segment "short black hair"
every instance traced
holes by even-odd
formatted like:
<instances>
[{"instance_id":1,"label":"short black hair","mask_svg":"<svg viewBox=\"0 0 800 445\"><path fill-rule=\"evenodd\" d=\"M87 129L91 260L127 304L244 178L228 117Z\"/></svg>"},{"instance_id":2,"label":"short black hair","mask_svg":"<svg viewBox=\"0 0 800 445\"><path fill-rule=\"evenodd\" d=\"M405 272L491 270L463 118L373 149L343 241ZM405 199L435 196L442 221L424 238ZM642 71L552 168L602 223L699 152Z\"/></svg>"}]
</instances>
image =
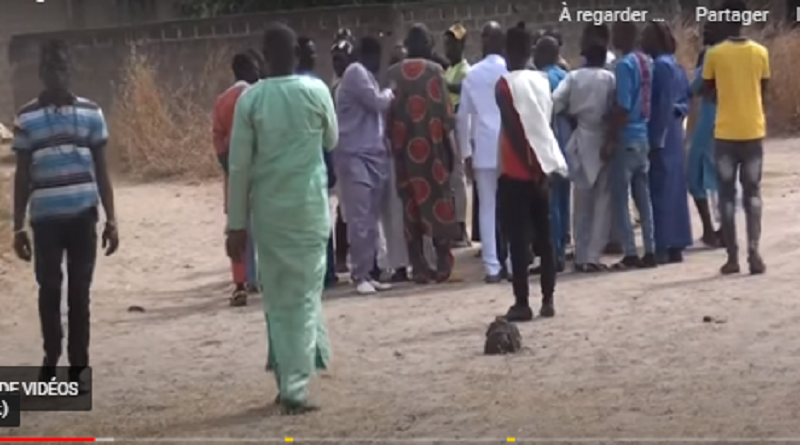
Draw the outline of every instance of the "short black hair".
<instances>
[{"instance_id":1,"label":"short black hair","mask_svg":"<svg viewBox=\"0 0 800 445\"><path fill-rule=\"evenodd\" d=\"M728 11L743 12L748 10L747 6L745 2L741 0L724 0L718 9L723 11L728 10ZM742 23L741 19L739 20L731 20L726 23L737 27L741 27Z\"/></svg>"},{"instance_id":2,"label":"short black hair","mask_svg":"<svg viewBox=\"0 0 800 445\"><path fill-rule=\"evenodd\" d=\"M652 27L655 31L658 41L659 49L667 54L674 54L677 48L677 42L670 27L666 22L660 21L650 21L646 26Z\"/></svg>"},{"instance_id":3,"label":"short black hair","mask_svg":"<svg viewBox=\"0 0 800 445\"><path fill-rule=\"evenodd\" d=\"M422 58L431 57L434 44L433 36L426 25L421 23L416 23L409 28L409 29L404 42L410 58Z\"/></svg>"},{"instance_id":4,"label":"short black hair","mask_svg":"<svg viewBox=\"0 0 800 445\"><path fill-rule=\"evenodd\" d=\"M604 23L600 24L588 23L583 30L583 34L584 38L589 37L600 40L604 43L608 43L610 39L610 30L608 25Z\"/></svg>"},{"instance_id":5,"label":"short black hair","mask_svg":"<svg viewBox=\"0 0 800 445\"><path fill-rule=\"evenodd\" d=\"M296 55L295 50L297 46L297 38L294 30L285 24L276 22L269 25L265 31L263 41L265 60L270 67L284 70L289 69L294 67Z\"/></svg>"},{"instance_id":6,"label":"short black hair","mask_svg":"<svg viewBox=\"0 0 800 445\"><path fill-rule=\"evenodd\" d=\"M52 39L42 43L40 50L40 63L43 68L53 67L60 64L68 63L69 59L69 51L68 46L65 41L58 39Z\"/></svg>"},{"instance_id":7,"label":"short black hair","mask_svg":"<svg viewBox=\"0 0 800 445\"><path fill-rule=\"evenodd\" d=\"M524 22L519 22L517 25L507 30L506 35L506 51L508 55L519 56L528 56L534 40L533 35L529 29L527 29Z\"/></svg>"},{"instance_id":8,"label":"short black hair","mask_svg":"<svg viewBox=\"0 0 800 445\"><path fill-rule=\"evenodd\" d=\"M587 66L596 67L601 67L606 64L607 54L607 47L597 42L595 42L588 45L583 51L583 55L586 60Z\"/></svg>"},{"instance_id":9,"label":"short black hair","mask_svg":"<svg viewBox=\"0 0 800 445\"><path fill-rule=\"evenodd\" d=\"M382 50L382 46L381 42L378 38L371 36L364 36L359 41L359 55L377 55L381 54Z\"/></svg>"},{"instance_id":10,"label":"short black hair","mask_svg":"<svg viewBox=\"0 0 800 445\"><path fill-rule=\"evenodd\" d=\"M242 80L248 73L252 69L257 66L257 63L249 53L239 53L233 56L231 65L234 75L238 80Z\"/></svg>"},{"instance_id":11,"label":"short black hair","mask_svg":"<svg viewBox=\"0 0 800 445\"><path fill-rule=\"evenodd\" d=\"M300 48L308 47L309 46L314 43L313 39L309 37L305 36L299 36L297 39L297 43Z\"/></svg>"},{"instance_id":12,"label":"short black hair","mask_svg":"<svg viewBox=\"0 0 800 445\"><path fill-rule=\"evenodd\" d=\"M544 35L542 36L547 36L551 37L557 41L559 45L559 46L563 46L563 41L562 36L559 30L553 28L549 28L544 31Z\"/></svg>"}]
</instances>

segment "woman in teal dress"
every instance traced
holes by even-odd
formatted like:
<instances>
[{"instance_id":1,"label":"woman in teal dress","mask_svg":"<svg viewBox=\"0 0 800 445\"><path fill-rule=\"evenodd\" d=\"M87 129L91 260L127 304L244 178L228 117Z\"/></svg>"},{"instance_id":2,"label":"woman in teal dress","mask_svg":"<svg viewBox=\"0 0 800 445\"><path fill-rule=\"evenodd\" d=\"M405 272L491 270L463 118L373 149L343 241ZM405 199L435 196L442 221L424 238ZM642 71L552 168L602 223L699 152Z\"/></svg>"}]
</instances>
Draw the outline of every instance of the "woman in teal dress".
<instances>
[{"instance_id":1,"label":"woman in teal dress","mask_svg":"<svg viewBox=\"0 0 800 445\"><path fill-rule=\"evenodd\" d=\"M717 185L714 157L714 130L716 114L716 101L702 95L703 82L702 73L705 49L698 58L691 89L693 99L700 102L693 125L689 126L690 135L687 171L688 190L692 197L702 222L703 231L702 242L709 247L721 247L721 230L715 230L712 220L709 202L709 193L716 193ZM704 44L707 48L716 44L719 40L711 25L705 24L703 35Z\"/></svg>"}]
</instances>

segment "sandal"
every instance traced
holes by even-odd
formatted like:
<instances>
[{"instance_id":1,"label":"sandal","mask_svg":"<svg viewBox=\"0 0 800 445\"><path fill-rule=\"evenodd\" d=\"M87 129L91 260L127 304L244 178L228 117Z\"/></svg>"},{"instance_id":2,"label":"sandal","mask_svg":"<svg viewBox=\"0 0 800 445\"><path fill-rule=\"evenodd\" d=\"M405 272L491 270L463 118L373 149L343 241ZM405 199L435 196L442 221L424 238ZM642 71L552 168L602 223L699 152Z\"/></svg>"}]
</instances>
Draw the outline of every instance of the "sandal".
<instances>
[{"instance_id":1,"label":"sandal","mask_svg":"<svg viewBox=\"0 0 800 445\"><path fill-rule=\"evenodd\" d=\"M612 271L626 271L634 269L642 268L642 263L639 257L635 256L626 256L620 261L612 265L611 268Z\"/></svg>"},{"instance_id":2,"label":"sandal","mask_svg":"<svg viewBox=\"0 0 800 445\"><path fill-rule=\"evenodd\" d=\"M230 298L229 303L231 307L242 307L247 306L248 292L243 289L241 290L236 290Z\"/></svg>"},{"instance_id":3,"label":"sandal","mask_svg":"<svg viewBox=\"0 0 800 445\"><path fill-rule=\"evenodd\" d=\"M581 273L593 273L608 272L609 268L607 265L599 263L588 263L584 264L579 264L575 265L575 271Z\"/></svg>"}]
</instances>

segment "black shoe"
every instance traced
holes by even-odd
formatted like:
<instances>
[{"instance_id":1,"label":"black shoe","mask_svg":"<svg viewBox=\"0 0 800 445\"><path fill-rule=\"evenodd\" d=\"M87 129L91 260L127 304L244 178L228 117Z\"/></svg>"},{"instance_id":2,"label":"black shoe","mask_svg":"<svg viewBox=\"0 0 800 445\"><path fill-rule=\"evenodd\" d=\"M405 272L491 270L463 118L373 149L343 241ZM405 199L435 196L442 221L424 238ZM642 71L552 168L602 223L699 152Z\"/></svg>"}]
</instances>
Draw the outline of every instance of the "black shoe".
<instances>
[{"instance_id":1,"label":"black shoe","mask_svg":"<svg viewBox=\"0 0 800 445\"><path fill-rule=\"evenodd\" d=\"M406 268L400 268L395 271L390 280L390 282L395 283L399 283L408 282L409 278L408 273Z\"/></svg>"},{"instance_id":2,"label":"black shoe","mask_svg":"<svg viewBox=\"0 0 800 445\"><path fill-rule=\"evenodd\" d=\"M57 369L55 365L50 365L51 361L50 363L46 358L39 370L38 379L39 382L49 382L56 377L56 369Z\"/></svg>"},{"instance_id":3,"label":"black shoe","mask_svg":"<svg viewBox=\"0 0 800 445\"><path fill-rule=\"evenodd\" d=\"M737 260L733 258L729 258L727 262L720 268L720 273L723 275L728 275L740 273L740 266Z\"/></svg>"},{"instance_id":4,"label":"black shoe","mask_svg":"<svg viewBox=\"0 0 800 445\"><path fill-rule=\"evenodd\" d=\"M553 297L551 296L549 297L543 297L542 302L542 306L540 309L540 316L546 318L551 318L555 316L555 311Z\"/></svg>"},{"instance_id":5,"label":"black shoe","mask_svg":"<svg viewBox=\"0 0 800 445\"><path fill-rule=\"evenodd\" d=\"M500 273L492 275L488 275L484 278L484 282L488 284L495 284L499 283L503 281L503 277Z\"/></svg>"},{"instance_id":6,"label":"black shoe","mask_svg":"<svg viewBox=\"0 0 800 445\"><path fill-rule=\"evenodd\" d=\"M80 395L87 394L91 392L91 387L81 376L85 368L86 367L70 367L69 372L69 382L78 382L78 394Z\"/></svg>"},{"instance_id":7,"label":"black shoe","mask_svg":"<svg viewBox=\"0 0 800 445\"><path fill-rule=\"evenodd\" d=\"M749 272L752 275L764 274L766 271L766 265L763 260L759 253L751 253L748 257Z\"/></svg>"},{"instance_id":8,"label":"black shoe","mask_svg":"<svg viewBox=\"0 0 800 445\"><path fill-rule=\"evenodd\" d=\"M523 306L515 304L516 305L511 306L507 312L505 317L507 321L512 322L524 322L533 320L533 314L532 309L528 306Z\"/></svg>"},{"instance_id":9,"label":"black shoe","mask_svg":"<svg viewBox=\"0 0 800 445\"><path fill-rule=\"evenodd\" d=\"M658 266L658 262L655 254L651 253L647 253L640 259L640 268L654 268Z\"/></svg>"},{"instance_id":10,"label":"black shoe","mask_svg":"<svg viewBox=\"0 0 800 445\"><path fill-rule=\"evenodd\" d=\"M683 249L673 248L675 249L668 249L667 255L669 263L673 264L678 263L682 263L684 260L683 253Z\"/></svg>"}]
</instances>

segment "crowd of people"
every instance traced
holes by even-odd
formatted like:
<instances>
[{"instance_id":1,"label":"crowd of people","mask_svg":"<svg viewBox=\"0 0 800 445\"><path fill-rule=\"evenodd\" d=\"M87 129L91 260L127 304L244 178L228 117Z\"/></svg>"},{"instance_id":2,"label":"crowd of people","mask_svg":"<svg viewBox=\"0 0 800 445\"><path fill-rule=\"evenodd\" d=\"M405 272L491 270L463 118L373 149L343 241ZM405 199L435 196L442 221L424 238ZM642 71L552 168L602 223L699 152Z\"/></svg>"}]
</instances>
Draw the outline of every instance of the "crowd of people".
<instances>
[{"instance_id":1,"label":"crowd of people","mask_svg":"<svg viewBox=\"0 0 800 445\"><path fill-rule=\"evenodd\" d=\"M464 56L466 29L457 23L444 33L445 59L434 52L434 38L422 23L411 27L403 43L392 50L392 64L383 70L381 39L367 36L356 42L344 31L330 51L336 79L329 88L314 73L315 48L311 40L295 37L293 30L278 24L265 33L263 60L253 56L251 68L264 69L265 76L237 100L228 145L228 254L236 262L245 258L252 223L269 332L270 354L268 368L276 372L280 403L293 411L307 411L306 385L315 368L324 368L330 355L320 306L323 287L335 283L336 272L349 271L357 293L370 294L389 289L392 282L441 283L452 279L454 245L470 242L466 225L467 183L473 184L477 229L487 284L511 280L515 301L505 316L510 322L532 320L528 275L541 275L541 317L553 317L556 275L567 268L567 246L574 236L574 270L583 273L650 268L684 261L684 250L693 243L687 190L691 190L703 224L702 242L712 247L727 247L728 259L720 270L725 275L740 271L734 221L737 173L741 179L747 223L747 258L750 274L764 274L766 267L759 253L761 142L765 136L763 96L770 75L767 49L741 35L741 23L708 23L704 29L705 49L692 82L675 58L676 39L665 22L652 21L641 28L631 22L587 26L581 38L582 66L571 71L560 55L561 39L553 32L532 33L523 23L506 31L492 21L481 30L482 60L470 67ZM708 197L719 187L720 230L713 226ZM631 196L641 226L643 255L637 249L629 202ZM599 260L616 245L623 257L609 267ZM684 121L691 115L688 164ZM743 3L729 0L721 9L746 10ZM333 195L340 201L336 212L328 206Z\"/></svg>"},{"instance_id":2,"label":"crowd of people","mask_svg":"<svg viewBox=\"0 0 800 445\"><path fill-rule=\"evenodd\" d=\"M687 189L702 220L704 244L728 249L723 275L740 272L735 220L737 176L741 184L747 227L747 261L751 275L767 270L759 251L761 208L760 187L765 129L763 102L770 73L767 49L741 35L742 23L706 23L703 50L692 81L675 59L676 39L664 22L588 25L580 39L582 66L572 70L560 56L561 37L555 32L533 33L522 24L506 30L493 21L481 29L482 59L471 67L464 57L467 30L456 23L444 35L444 58L434 51L434 38L424 25L415 25L391 54L392 64L384 70L381 40L367 35L356 42L350 32L341 31L329 53L337 80L329 86L316 75L317 45L281 23L268 26L261 50L236 54L231 65L237 82L220 95L214 109L214 146L226 179L227 249L235 285L231 305L245 305L248 293L262 287L269 348L267 368L274 372L279 392L277 402L292 413L314 410L307 397L308 382L316 369L325 369L331 356L320 302L324 287L335 284L338 272L349 272L358 294L371 294L391 288L392 282L436 283L451 282L454 264L453 248L479 239L486 284L511 280L515 301L507 313L508 321L532 320L528 280L530 274L541 275L541 317L553 317L556 274L567 269L568 244L574 244L574 271L584 273L647 268L683 261L683 251L692 244ZM98 105L70 92L68 51L63 42L50 42L43 48L40 69L44 92L18 112L12 148L17 155L14 202L14 248L21 260L35 260L45 357L40 378L50 379L61 356L61 262L67 256L70 378L76 380L88 364L89 293L96 257L98 206L103 206L107 220L101 237L108 256L118 248L113 196L103 151L109 134ZM629 204L631 195L641 224L643 255L638 254ZM469 183L473 185L473 228L466 228ZM714 228L711 200L717 190L721 229ZM728 0L719 9L746 11L742 1ZM623 258L607 267L600 256L617 251ZM24 225L29 214L35 236L32 244Z\"/></svg>"}]
</instances>

